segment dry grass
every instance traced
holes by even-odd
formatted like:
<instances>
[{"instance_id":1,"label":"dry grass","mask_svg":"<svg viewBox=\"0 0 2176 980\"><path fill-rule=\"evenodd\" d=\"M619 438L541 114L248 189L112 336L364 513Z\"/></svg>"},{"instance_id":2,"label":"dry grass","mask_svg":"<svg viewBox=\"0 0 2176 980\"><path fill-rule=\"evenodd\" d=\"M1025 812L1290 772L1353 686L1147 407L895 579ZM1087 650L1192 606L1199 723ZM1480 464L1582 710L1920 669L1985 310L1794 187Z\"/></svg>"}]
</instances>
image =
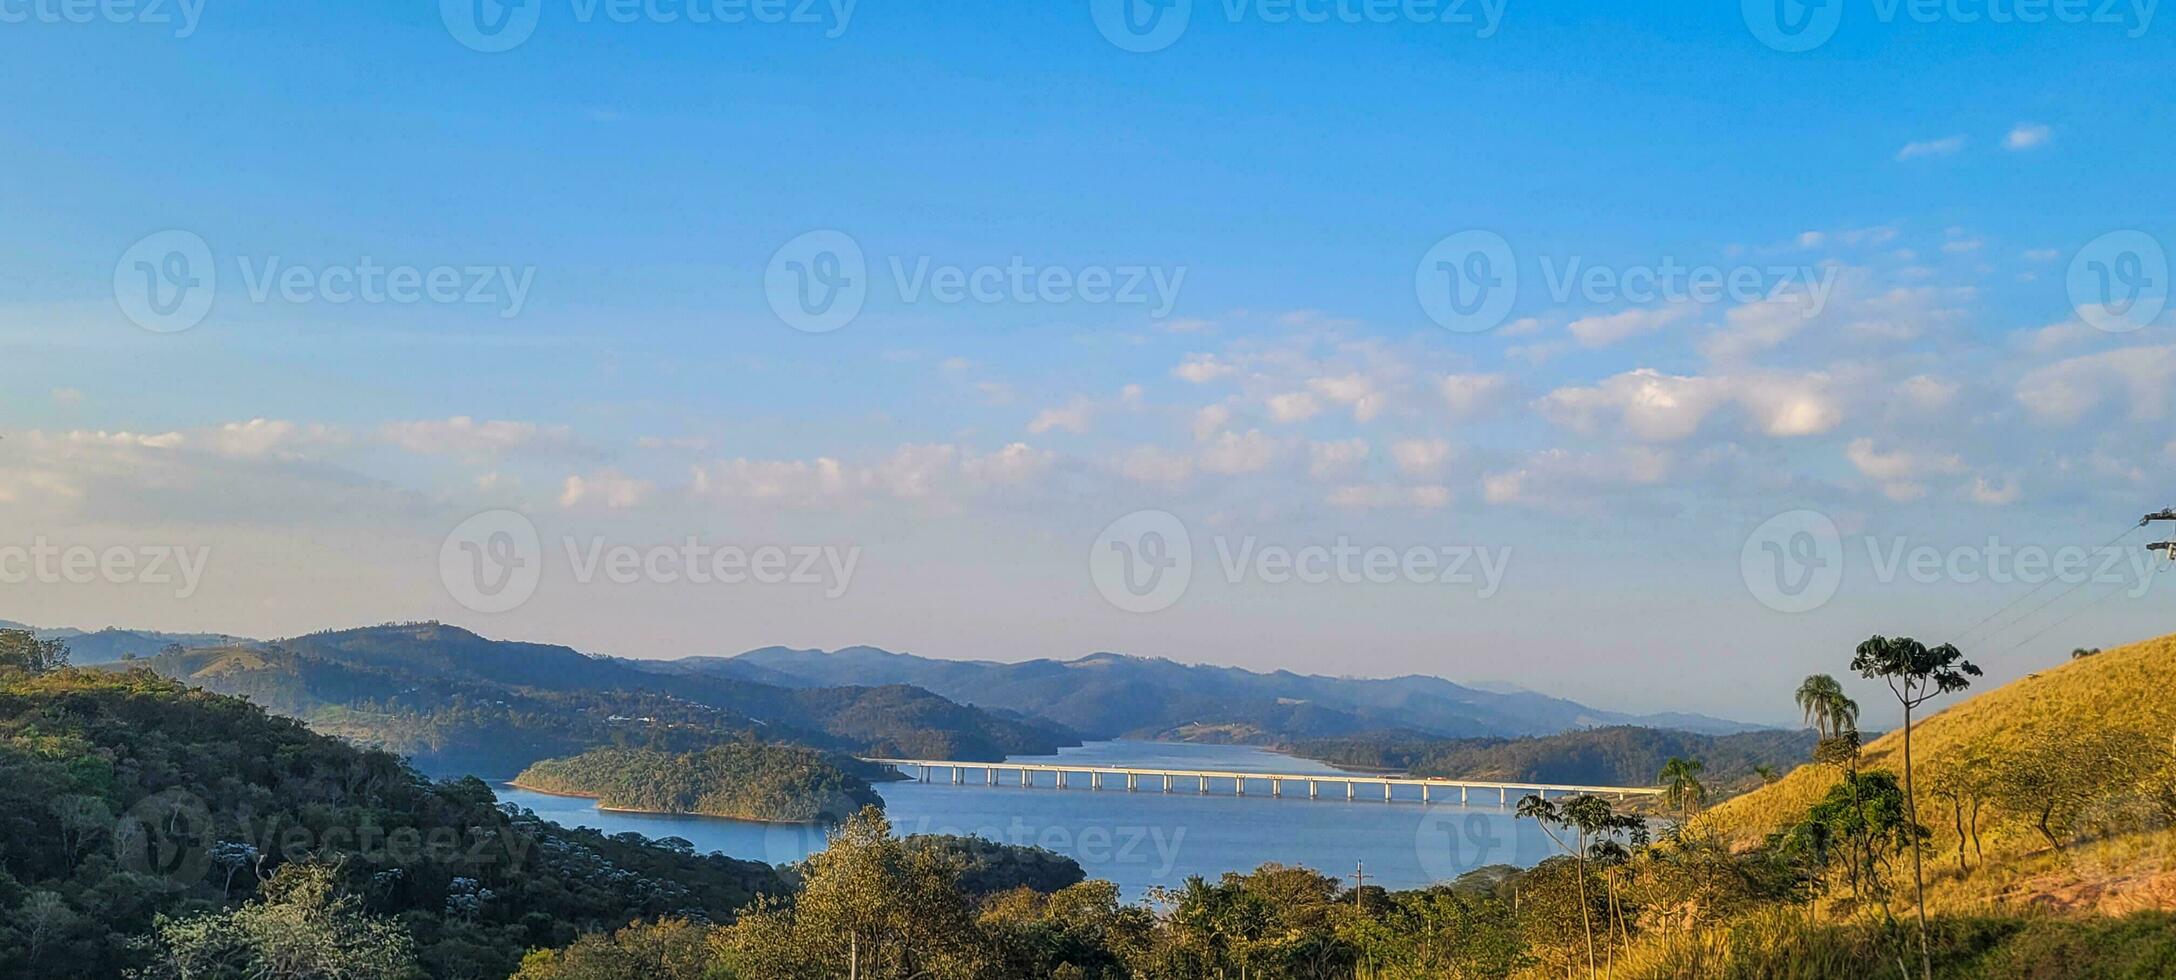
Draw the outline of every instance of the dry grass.
<instances>
[{"instance_id":1,"label":"dry grass","mask_svg":"<svg viewBox=\"0 0 2176 980\"><path fill-rule=\"evenodd\" d=\"M1980 741L1994 749L2021 744L2035 727L2088 722L2105 727L2135 729L2163 738L2176 737L2176 634L2138 643L2060 665L1956 703L1933 715L1916 719L1913 740L1915 768L1956 754L1967 744ZM1756 841L1814 804L1840 779L1833 767L1802 765L1772 785L1723 802L1699 818L1703 826L1740 843ZM1901 771L1902 733L1894 731L1865 745L1862 767ZM1862 720L1883 718L1893 724L1901 718L1895 703L1862 704ZM1922 821L1935 830L1938 849L1944 837L1943 821L1923 809ZM2029 841L2012 836L1998 841L2009 852L2032 847ZM1920 787L1922 809L1935 805Z\"/></svg>"}]
</instances>

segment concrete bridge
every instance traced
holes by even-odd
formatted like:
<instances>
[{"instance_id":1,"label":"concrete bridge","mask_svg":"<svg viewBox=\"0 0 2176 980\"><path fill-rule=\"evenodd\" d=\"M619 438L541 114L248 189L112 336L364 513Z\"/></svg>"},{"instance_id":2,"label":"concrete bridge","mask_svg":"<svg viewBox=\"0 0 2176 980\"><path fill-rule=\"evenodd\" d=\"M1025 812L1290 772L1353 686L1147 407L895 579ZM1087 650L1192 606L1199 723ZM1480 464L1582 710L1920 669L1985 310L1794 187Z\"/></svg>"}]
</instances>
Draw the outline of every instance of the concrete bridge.
<instances>
[{"instance_id":1,"label":"concrete bridge","mask_svg":"<svg viewBox=\"0 0 2176 980\"><path fill-rule=\"evenodd\" d=\"M1322 785L1342 786L1346 800L1357 800L1364 785L1371 792L1379 785L1383 801L1392 802L1394 787L1419 787L1419 802L1435 802L1439 793L1447 803L1455 791L1458 804L1468 804L1476 790L1481 792L1485 801L1507 808L1516 797L1595 795L1622 800L1635 796L1662 796L1665 790L1653 787L1594 786L1475 780L1458 780L1337 773L1294 774L1053 763L986 763L934 760L872 758L865 761L889 765L929 783L934 771L945 770L954 786L969 783L968 774L980 769L984 785L999 786L1001 772L1015 772L1020 786L1037 786L1036 774L1047 774L1055 788L1068 788L1070 776L1085 776L1090 790L1103 790L1107 781L1122 781L1125 791L1139 791L1146 780L1160 793L1190 790L1206 796L1227 782L1233 787L1230 795L1246 796L1248 783L1267 784L1270 797L1284 797L1287 785L1304 786L1308 799L1319 799Z\"/></svg>"}]
</instances>

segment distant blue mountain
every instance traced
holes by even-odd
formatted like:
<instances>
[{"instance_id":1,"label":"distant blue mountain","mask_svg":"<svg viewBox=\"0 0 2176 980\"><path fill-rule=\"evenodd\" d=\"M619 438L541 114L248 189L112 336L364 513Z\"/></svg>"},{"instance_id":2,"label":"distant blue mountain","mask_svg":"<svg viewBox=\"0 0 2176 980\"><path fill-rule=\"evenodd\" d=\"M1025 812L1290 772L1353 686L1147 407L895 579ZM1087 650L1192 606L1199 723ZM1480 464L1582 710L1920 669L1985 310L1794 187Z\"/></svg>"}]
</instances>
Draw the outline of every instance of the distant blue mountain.
<instances>
[{"instance_id":1,"label":"distant blue mountain","mask_svg":"<svg viewBox=\"0 0 2176 980\"><path fill-rule=\"evenodd\" d=\"M1715 734L1755 731L1764 727L1688 713L1641 715L1605 710L1508 686L1474 687L1422 674L1376 679L1269 673L1101 652L1069 661L1042 659L1016 663L944 660L859 646L829 652L768 646L731 657L694 657L654 664L653 669L713 674L783 686L912 684L956 701L1050 720L1089 737L1142 737L1275 743L1397 729L1444 737L1529 736L1616 725L1634 725Z\"/></svg>"}]
</instances>

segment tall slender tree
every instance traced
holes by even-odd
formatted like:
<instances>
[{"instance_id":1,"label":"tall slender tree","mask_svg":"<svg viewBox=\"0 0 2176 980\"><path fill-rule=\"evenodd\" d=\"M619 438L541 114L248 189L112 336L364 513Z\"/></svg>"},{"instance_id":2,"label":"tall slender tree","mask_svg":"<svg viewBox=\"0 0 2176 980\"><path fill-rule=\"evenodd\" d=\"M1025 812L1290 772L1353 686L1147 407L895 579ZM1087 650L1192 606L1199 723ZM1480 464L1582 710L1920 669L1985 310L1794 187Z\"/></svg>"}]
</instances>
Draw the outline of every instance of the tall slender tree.
<instances>
[{"instance_id":1,"label":"tall slender tree","mask_svg":"<svg viewBox=\"0 0 2176 980\"><path fill-rule=\"evenodd\" d=\"M1666 788L1668 802L1678 809L1681 819L1689 817L1693 808L1705 800L1706 789L1697 776L1705 769L1703 762L1673 756L1667 760L1656 779Z\"/></svg>"},{"instance_id":2,"label":"tall slender tree","mask_svg":"<svg viewBox=\"0 0 2176 980\"><path fill-rule=\"evenodd\" d=\"M1930 648L1909 637L1886 638L1877 634L1858 646L1851 667L1863 676L1885 681L1902 706L1903 718L1904 796L1907 818L1915 835L1919 826L1913 782L1912 734L1913 710L1937 696L1967 689L1971 678L1983 675L1981 669L1963 658L1962 652L1949 643ZM1915 839L1911 849L1915 886L1915 901L1920 938L1923 980L1931 980L1931 957L1926 920L1921 850Z\"/></svg>"},{"instance_id":3,"label":"tall slender tree","mask_svg":"<svg viewBox=\"0 0 2176 980\"><path fill-rule=\"evenodd\" d=\"M1816 674L1806 677L1796 692L1796 701L1803 711L1805 720L1816 728L1818 734L1824 738L1837 737L1847 730L1855 730L1859 707L1855 701L1846 695L1840 684L1832 675Z\"/></svg>"}]
</instances>

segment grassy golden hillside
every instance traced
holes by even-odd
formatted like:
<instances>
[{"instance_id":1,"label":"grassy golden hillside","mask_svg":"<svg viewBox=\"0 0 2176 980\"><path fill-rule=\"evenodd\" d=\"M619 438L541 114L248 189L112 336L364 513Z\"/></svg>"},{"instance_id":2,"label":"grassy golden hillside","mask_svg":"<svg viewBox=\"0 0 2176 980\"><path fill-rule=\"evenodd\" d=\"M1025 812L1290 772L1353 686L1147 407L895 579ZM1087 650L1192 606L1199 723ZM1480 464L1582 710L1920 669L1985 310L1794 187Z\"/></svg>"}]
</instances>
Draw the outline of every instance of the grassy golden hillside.
<instances>
[{"instance_id":1,"label":"grassy golden hillside","mask_svg":"<svg viewBox=\"0 0 2176 980\"><path fill-rule=\"evenodd\" d=\"M1916 718L1913 742L1915 768L1956 758L1965 745L1981 742L1995 749L2019 745L2038 729L2081 724L2141 730L2165 739L2176 735L2176 634L2140 642L2055 666L2009 684L1955 701L1937 713ZM1834 767L1803 764L1774 784L1724 802L1701 817L1702 825L1740 842L1749 842L1777 829L1779 821L1802 814L1840 780ZM1902 771L1902 732L1895 730L1865 745L1862 767ZM1861 723L1867 726L1899 726L1902 716L1894 700L1862 702ZM1935 833L1938 847L1945 836L1943 821L1922 816ZM1921 807L1931 806L1921 785Z\"/></svg>"}]
</instances>

